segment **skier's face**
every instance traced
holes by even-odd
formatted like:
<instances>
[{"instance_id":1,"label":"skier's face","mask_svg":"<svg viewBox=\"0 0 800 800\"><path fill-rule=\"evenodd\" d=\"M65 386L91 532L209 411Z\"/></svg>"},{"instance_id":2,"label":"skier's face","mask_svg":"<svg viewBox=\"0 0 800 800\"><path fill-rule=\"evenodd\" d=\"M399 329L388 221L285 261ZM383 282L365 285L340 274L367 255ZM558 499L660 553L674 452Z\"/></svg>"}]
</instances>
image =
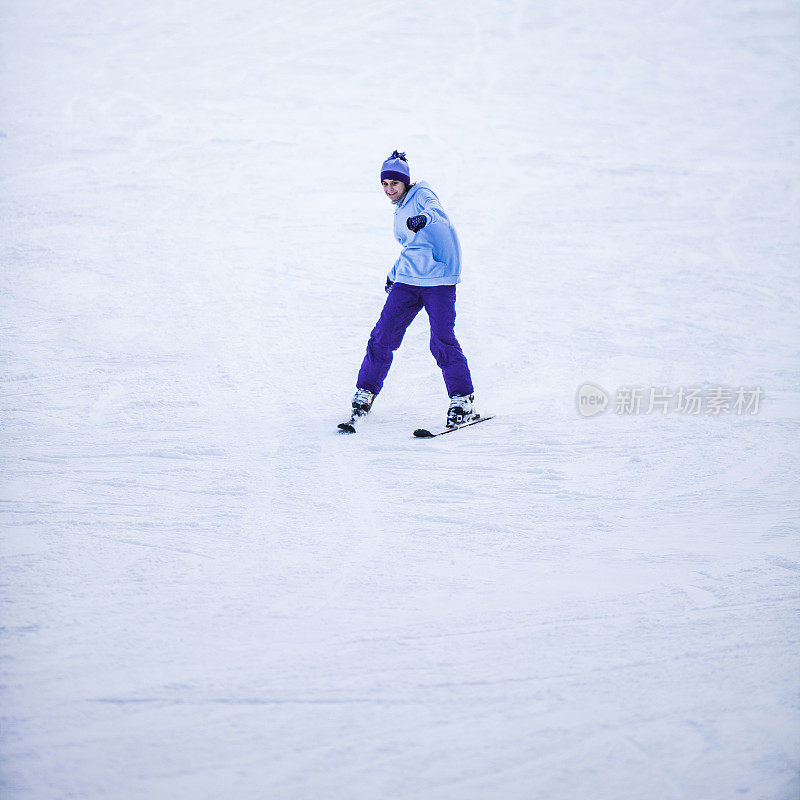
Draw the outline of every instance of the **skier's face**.
<instances>
[{"instance_id":1,"label":"skier's face","mask_svg":"<svg viewBox=\"0 0 800 800\"><path fill-rule=\"evenodd\" d=\"M402 198L406 190L406 184L401 181L389 179L382 180L383 189L386 195L392 202Z\"/></svg>"}]
</instances>

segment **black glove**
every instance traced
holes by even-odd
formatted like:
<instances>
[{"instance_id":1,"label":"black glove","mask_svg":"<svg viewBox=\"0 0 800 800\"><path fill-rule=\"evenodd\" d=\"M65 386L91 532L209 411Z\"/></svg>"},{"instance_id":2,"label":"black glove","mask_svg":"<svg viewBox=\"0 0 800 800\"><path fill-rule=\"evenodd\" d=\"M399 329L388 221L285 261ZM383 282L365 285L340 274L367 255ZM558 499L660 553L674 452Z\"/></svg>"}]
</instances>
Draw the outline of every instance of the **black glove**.
<instances>
[{"instance_id":1,"label":"black glove","mask_svg":"<svg viewBox=\"0 0 800 800\"><path fill-rule=\"evenodd\" d=\"M393 281L387 277L385 288L386 294L390 293L391 290L393 285Z\"/></svg>"},{"instance_id":2,"label":"black glove","mask_svg":"<svg viewBox=\"0 0 800 800\"><path fill-rule=\"evenodd\" d=\"M423 215L419 215L417 216L413 216L408 218L406 223L409 230L416 232L424 228L427 223L427 218Z\"/></svg>"}]
</instances>

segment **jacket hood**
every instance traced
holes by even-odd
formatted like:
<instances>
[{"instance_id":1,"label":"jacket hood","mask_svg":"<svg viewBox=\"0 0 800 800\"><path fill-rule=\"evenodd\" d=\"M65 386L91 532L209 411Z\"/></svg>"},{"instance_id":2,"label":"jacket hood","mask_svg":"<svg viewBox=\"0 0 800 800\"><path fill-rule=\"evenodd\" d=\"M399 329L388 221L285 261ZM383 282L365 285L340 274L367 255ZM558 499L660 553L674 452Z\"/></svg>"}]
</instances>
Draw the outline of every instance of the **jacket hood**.
<instances>
[{"instance_id":1,"label":"jacket hood","mask_svg":"<svg viewBox=\"0 0 800 800\"><path fill-rule=\"evenodd\" d=\"M396 204L397 209L402 208L416 193L420 189L424 188L432 191L426 181L421 180L413 184L405 194L400 202Z\"/></svg>"}]
</instances>

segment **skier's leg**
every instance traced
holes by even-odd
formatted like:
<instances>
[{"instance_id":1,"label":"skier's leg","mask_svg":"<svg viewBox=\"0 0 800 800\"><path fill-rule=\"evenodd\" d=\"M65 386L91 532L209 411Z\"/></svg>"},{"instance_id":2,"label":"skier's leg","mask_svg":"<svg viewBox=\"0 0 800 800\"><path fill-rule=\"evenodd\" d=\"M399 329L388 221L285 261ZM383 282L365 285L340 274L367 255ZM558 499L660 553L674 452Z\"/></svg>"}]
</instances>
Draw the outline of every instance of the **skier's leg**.
<instances>
[{"instance_id":1,"label":"skier's leg","mask_svg":"<svg viewBox=\"0 0 800 800\"><path fill-rule=\"evenodd\" d=\"M449 397L471 395L474 391L470 372L467 361L455 336L454 328L456 315L455 308L456 286L436 286L423 289L423 302L429 317L431 330L430 348L433 355L442 371Z\"/></svg>"},{"instance_id":2,"label":"skier's leg","mask_svg":"<svg viewBox=\"0 0 800 800\"><path fill-rule=\"evenodd\" d=\"M400 345L406 330L422 307L421 292L418 287L395 283L387 299L379 319L371 334L357 380L357 388L367 390L376 395L380 392L392 362L393 353Z\"/></svg>"}]
</instances>

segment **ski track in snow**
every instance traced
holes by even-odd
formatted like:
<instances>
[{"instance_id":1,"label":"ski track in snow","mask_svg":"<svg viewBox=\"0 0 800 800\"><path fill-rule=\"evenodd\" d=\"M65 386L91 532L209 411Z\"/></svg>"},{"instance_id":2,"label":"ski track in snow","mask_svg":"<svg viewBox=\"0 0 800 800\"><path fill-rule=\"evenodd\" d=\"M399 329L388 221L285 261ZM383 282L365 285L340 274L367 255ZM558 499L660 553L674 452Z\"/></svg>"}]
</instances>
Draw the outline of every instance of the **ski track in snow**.
<instances>
[{"instance_id":1,"label":"ski track in snow","mask_svg":"<svg viewBox=\"0 0 800 800\"><path fill-rule=\"evenodd\" d=\"M789 800L800 793L798 466L798 8L785 0L551 5L494 0L483 4L293 3L49 3L33 0L0 8L2 208L2 678L1 791L4 798L348 798L612 800ZM459 229L466 260L457 327L476 380L478 409L497 418L448 437L418 442L410 432L441 421L447 402L422 315L411 327L381 396L356 436L337 436L395 252L390 211L377 186L377 166L395 146L408 151L413 173L436 187ZM605 387L762 386L766 398L757 416L618 415L578 416L574 391L587 380Z\"/></svg>"}]
</instances>

